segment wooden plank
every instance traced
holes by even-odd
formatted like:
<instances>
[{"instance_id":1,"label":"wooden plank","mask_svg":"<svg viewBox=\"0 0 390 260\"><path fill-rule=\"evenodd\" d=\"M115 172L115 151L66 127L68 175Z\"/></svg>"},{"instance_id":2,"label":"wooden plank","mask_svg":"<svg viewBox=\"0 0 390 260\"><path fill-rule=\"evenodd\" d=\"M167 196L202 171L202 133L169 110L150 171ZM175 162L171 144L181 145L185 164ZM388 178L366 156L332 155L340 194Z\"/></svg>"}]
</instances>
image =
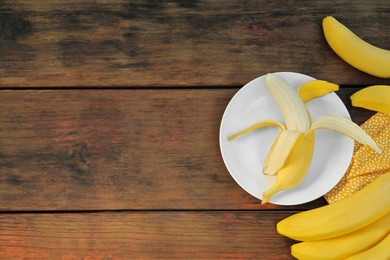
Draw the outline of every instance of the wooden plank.
<instances>
[{"instance_id":1,"label":"wooden plank","mask_svg":"<svg viewBox=\"0 0 390 260\"><path fill-rule=\"evenodd\" d=\"M276 71L296 71L341 84L378 83L390 83L390 81L369 76L349 66L334 54L325 41L322 33L321 20L328 15L334 15L359 35L377 46L389 49L390 4L387 0L321 2L306 0L298 2L292 1L279 2L263 0L249 1L234 0L202 1L149 1L145 0L131 1L118 0L110 1L61 1L5 0L0 2L0 87L36 87L91 86L95 87L122 86L240 86L257 76Z\"/></svg>"},{"instance_id":2,"label":"wooden plank","mask_svg":"<svg viewBox=\"0 0 390 260\"><path fill-rule=\"evenodd\" d=\"M277 234L275 228L275 223L293 213L272 212L206 212L131 212L127 213L60 214L0 214L0 256L5 259L130 259L154 259L158 258L185 259L291 259L289 246L294 242Z\"/></svg>"},{"instance_id":3,"label":"wooden plank","mask_svg":"<svg viewBox=\"0 0 390 260\"><path fill-rule=\"evenodd\" d=\"M0 210L6 211L23 210L88 210L111 209L260 209L258 200L250 196L237 185L226 170L220 154L218 138L220 122L224 109L237 89L220 90L216 89L202 90L181 89L174 90L20 90L16 91L4 90L0 92ZM373 113L360 111L352 115L354 120L361 123ZM343 89L339 94L348 105L348 96L357 89ZM310 204L292 208L310 208L324 204L323 199ZM276 208L268 206L261 209Z\"/></svg>"}]
</instances>

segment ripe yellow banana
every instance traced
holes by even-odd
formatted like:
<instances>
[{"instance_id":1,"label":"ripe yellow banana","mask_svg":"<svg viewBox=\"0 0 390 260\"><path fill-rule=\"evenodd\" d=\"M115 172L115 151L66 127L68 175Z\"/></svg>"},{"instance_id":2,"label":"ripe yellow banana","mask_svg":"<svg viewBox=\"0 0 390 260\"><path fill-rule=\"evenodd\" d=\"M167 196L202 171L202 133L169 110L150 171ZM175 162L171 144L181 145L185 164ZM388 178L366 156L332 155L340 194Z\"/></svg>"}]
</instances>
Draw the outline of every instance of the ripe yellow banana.
<instances>
[{"instance_id":1,"label":"ripe yellow banana","mask_svg":"<svg viewBox=\"0 0 390 260\"><path fill-rule=\"evenodd\" d=\"M389 114L390 116L390 86L384 85L377 85L373 86L369 86L353 94L350 98L352 102L352 105L356 107L360 107L371 110Z\"/></svg>"},{"instance_id":2,"label":"ripe yellow banana","mask_svg":"<svg viewBox=\"0 0 390 260\"><path fill-rule=\"evenodd\" d=\"M264 79L267 88L279 106L285 120L285 126L278 124L271 120L267 120L248 127L241 131L229 137L230 140L260 127L271 126L278 126L281 130L265 159L264 164L263 173L270 175L277 175L275 183L263 193L262 204L267 203L273 195L282 190L290 189L296 186L302 181L308 170L311 162L314 146L314 130L321 128L325 128L335 130L352 138L364 144L368 144L379 152L380 150L375 143L359 126L348 120L337 116L320 117L312 124L310 115L305 104L299 94L297 90L281 77L273 74L267 74ZM325 84L319 81L302 87L301 94L305 95L306 100L329 93L329 84ZM319 86L324 86L324 90L318 90Z\"/></svg>"},{"instance_id":3,"label":"ripe yellow banana","mask_svg":"<svg viewBox=\"0 0 390 260\"><path fill-rule=\"evenodd\" d=\"M360 229L350 233L332 238L323 240L302 242L295 244L291 247L291 253L296 259L315 260L343 259L366 250L380 242L390 231L390 212L386 215L373 223ZM374 258L366 258L369 259L376 259Z\"/></svg>"},{"instance_id":4,"label":"ripe yellow banana","mask_svg":"<svg viewBox=\"0 0 390 260\"><path fill-rule=\"evenodd\" d=\"M339 90L339 85L322 80L313 80L303 83L298 89L298 91L299 95L303 102L307 102L312 100L314 99Z\"/></svg>"},{"instance_id":5,"label":"ripe yellow banana","mask_svg":"<svg viewBox=\"0 0 390 260\"><path fill-rule=\"evenodd\" d=\"M373 247L361 253L352 256L347 258L347 260L366 260L370 259L381 260L389 260L390 258L390 234L388 234L386 238L383 239L383 240Z\"/></svg>"},{"instance_id":6,"label":"ripe yellow banana","mask_svg":"<svg viewBox=\"0 0 390 260\"><path fill-rule=\"evenodd\" d=\"M342 200L332 204L293 215L281 221L277 225L277 230L280 234L296 240L307 241L321 240L340 236L352 232L368 225L379 219L390 212L390 172L389 172L374 180L374 181L362 189L354 193L350 196Z\"/></svg>"},{"instance_id":7,"label":"ripe yellow banana","mask_svg":"<svg viewBox=\"0 0 390 260\"><path fill-rule=\"evenodd\" d=\"M385 78L390 78L390 51L376 47L363 40L342 24L333 17L329 16L324 18L322 24L325 37L330 46L341 58L354 67L362 71L375 76Z\"/></svg>"}]
</instances>

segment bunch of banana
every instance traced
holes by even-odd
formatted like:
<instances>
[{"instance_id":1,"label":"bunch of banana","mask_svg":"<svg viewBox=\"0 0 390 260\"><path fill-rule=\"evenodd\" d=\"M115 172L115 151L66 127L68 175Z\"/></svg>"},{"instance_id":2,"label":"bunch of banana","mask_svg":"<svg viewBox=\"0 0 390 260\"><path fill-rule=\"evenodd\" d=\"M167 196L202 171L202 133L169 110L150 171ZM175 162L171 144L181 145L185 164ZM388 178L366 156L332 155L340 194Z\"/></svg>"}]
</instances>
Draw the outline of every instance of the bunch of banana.
<instances>
[{"instance_id":1,"label":"bunch of banana","mask_svg":"<svg viewBox=\"0 0 390 260\"><path fill-rule=\"evenodd\" d=\"M390 259L390 178L390 171L378 178L362 189L354 193L350 196L333 204L325 206L293 215L281 221L277 225L277 230L280 234L299 241L305 241L292 245L291 252L293 256L300 259Z\"/></svg>"},{"instance_id":2,"label":"bunch of banana","mask_svg":"<svg viewBox=\"0 0 390 260\"><path fill-rule=\"evenodd\" d=\"M368 43L360 38L350 30L338 21L333 16L329 16L324 18L322 24L325 37L328 43L333 50L337 54L345 61L354 67L362 71L375 76L385 78L390 78L390 51L379 48Z\"/></svg>"},{"instance_id":3,"label":"bunch of banana","mask_svg":"<svg viewBox=\"0 0 390 260\"><path fill-rule=\"evenodd\" d=\"M280 129L279 133L265 158L263 172L268 175L276 175L276 180L274 184L262 194L262 204L268 203L273 195L282 190L291 189L297 186L304 178L309 168L312 158L314 147L314 130L322 128L338 131L340 133L346 135L363 144L369 145L379 153L381 152L379 148L373 140L357 125L351 121L336 115L319 116L313 123L304 101L308 101L314 98L321 96L338 89L337 85L320 81L312 81L304 84L297 90L282 78L274 74L267 74L264 78L265 84L267 88L280 108L285 120L285 124L271 120L262 121L250 126L235 134L229 137L230 141L241 135L262 127L276 126Z\"/></svg>"}]
</instances>

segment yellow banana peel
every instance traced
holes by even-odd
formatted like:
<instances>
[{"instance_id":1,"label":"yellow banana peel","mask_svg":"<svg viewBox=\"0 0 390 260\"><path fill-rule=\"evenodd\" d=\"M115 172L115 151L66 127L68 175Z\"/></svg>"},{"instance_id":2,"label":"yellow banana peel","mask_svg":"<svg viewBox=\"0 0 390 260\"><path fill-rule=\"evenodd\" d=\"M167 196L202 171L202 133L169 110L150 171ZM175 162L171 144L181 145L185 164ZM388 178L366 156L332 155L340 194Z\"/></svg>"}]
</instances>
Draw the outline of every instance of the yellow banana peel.
<instances>
[{"instance_id":1,"label":"yellow banana peel","mask_svg":"<svg viewBox=\"0 0 390 260\"><path fill-rule=\"evenodd\" d=\"M281 123L277 121L273 120L265 120L256 123L234 134L228 137L228 140L231 141L235 139L240 136L253 131L257 129L268 127L277 127L281 130L285 130L285 126Z\"/></svg>"},{"instance_id":2,"label":"yellow banana peel","mask_svg":"<svg viewBox=\"0 0 390 260\"><path fill-rule=\"evenodd\" d=\"M346 198L333 204L307 211L301 212L286 218L277 224L277 229L278 233L290 238L301 241L311 241L327 239L343 235L352 232L368 225L379 219L390 212L390 172L381 176L365 187Z\"/></svg>"},{"instance_id":3,"label":"yellow banana peel","mask_svg":"<svg viewBox=\"0 0 390 260\"><path fill-rule=\"evenodd\" d=\"M272 186L263 193L262 204L269 202L270 198L275 194L280 191L290 189L296 186L303 180L310 165L312 158L314 147L314 132L310 131L307 135L301 134L297 140L283 168L277 173L276 180Z\"/></svg>"},{"instance_id":4,"label":"yellow banana peel","mask_svg":"<svg viewBox=\"0 0 390 260\"><path fill-rule=\"evenodd\" d=\"M308 102L312 100L325 95L339 90L339 85L322 80L313 80L303 83L298 89L298 91L299 95L303 102Z\"/></svg>"}]
</instances>

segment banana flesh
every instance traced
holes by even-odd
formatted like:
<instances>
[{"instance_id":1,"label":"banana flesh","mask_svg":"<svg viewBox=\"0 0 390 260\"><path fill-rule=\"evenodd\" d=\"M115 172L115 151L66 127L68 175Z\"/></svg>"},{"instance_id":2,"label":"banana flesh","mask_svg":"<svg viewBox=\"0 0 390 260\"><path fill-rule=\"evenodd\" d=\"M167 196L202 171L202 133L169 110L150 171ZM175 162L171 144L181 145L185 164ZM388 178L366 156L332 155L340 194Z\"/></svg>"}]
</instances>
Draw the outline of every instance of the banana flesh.
<instances>
[{"instance_id":1,"label":"banana flesh","mask_svg":"<svg viewBox=\"0 0 390 260\"><path fill-rule=\"evenodd\" d=\"M370 86L356 92L350 97L352 104L352 106L359 107L388 114L390 115L390 86L386 85L376 85L374 86Z\"/></svg>"},{"instance_id":2,"label":"banana flesh","mask_svg":"<svg viewBox=\"0 0 390 260\"><path fill-rule=\"evenodd\" d=\"M271 94L278 105L282 113L285 120L286 128L289 130L297 131L303 133L307 132L309 130L311 122L310 117L305 105L299 96L297 91L284 79L276 75L270 73L265 76L264 80L267 88Z\"/></svg>"},{"instance_id":3,"label":"banana flesh","mask_svg":"<svg viewBox=\"0 0 390 260\"><path fill-rule=\"evenodd\" d=\"M277 229L278 233L290 238L301 241L310 241L327 239L347 234L364 227L376 221L390 212L390 172L389 172L374 180L374 181L360 190L354 193L350 196L336 203L325 206L293 215L281 221L277 225Z\"/></svg>"},{"instance_id":4,"label":"banana flesh","mask_svg":"<svg viewBox=\"0 0 390 260\"><path fill-rule=\"evenodd\" d=\"M342 59L354 67L362 71L377 77L386 78L390 78L390 51L375 46L363 40L342 24L333 17L329 16L324 18L322 24L325 37L328 43L335 53L339 55Z\"/></svg>"},{"instance_id":5,"label":"banana flesh","mask_svg":"<svg viewBox=\"0 0 390 260\"><path fill-rule=\"evenodd\" d=\"M383 239L383 240L373 247L361 253L352 256L347 258L347 260L366 260L370 259L381 260L389 260L390 258L390 234L388 234L386 238Z\"/></svg>"},{"instance_id":6,"label":"banana flesh","mask_svg":"<svg viewBox=\"0 0 390 260\"><path fill-rule=\"evenodd\" d=\"M264 174L269 175L275 175L284 165L286 161L298 139L301 134L300 132L288 130L284 130L286 131L282 131L273 144L270 151L267 155L264 161L264 165L263 170Z\"/></svg>"},{"instance_id":7,"label":"banana flesh","mask_svg":"<svg viewBox=\"0 0 390 260\"><path fill-rule=\"evenodd\" d=\"M366 250L380 242L390 231L390 212L386 215L373 223L365 227L350 233L332 238L323 240L302 242L295 244L291 247L291 253L296 259L315 260L343 259ZM366 258L369 259L376 259L374 258Z\"/></svg>"}]
</instances>

